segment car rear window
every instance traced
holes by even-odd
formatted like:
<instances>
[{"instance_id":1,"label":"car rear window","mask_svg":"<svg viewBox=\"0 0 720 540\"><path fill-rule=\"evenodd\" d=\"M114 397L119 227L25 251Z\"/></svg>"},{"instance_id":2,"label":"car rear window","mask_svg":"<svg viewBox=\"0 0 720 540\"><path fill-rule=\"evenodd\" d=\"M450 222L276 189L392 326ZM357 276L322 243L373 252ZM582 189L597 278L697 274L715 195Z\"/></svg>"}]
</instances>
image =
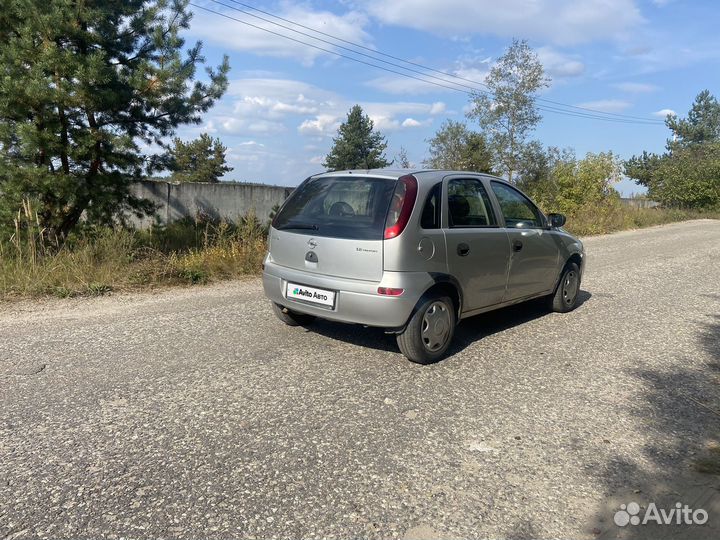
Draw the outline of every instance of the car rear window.
<instances>
[{"instance_id":1,"label":"car rear window","mask_svg":"<svg viewBox=\"0 0 720 540\"><path fill-rule=\"evenodd\" d=\"M308 179L295 190L274 220L273 225L276 229L297 232L306 232L315 236L371 240L382 240L386 217L396 182L391 179L366 177L347 177L325 177Z\"/></svg>"}]
</instances>

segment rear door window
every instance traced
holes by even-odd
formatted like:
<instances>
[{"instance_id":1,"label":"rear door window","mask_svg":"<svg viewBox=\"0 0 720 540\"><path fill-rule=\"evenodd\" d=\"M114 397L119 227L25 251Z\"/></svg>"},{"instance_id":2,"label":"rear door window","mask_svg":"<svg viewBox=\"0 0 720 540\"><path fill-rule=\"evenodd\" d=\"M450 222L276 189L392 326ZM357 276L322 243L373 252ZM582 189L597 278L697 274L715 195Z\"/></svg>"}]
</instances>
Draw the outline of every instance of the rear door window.
<instances>
[{"instance_id":1,"label":"rear door window","mask_svg":"<svg viewBox=\"0 0 720 540\"><path fill-rule=\"evenodd\" d=\"M363 177L322 177L309 179L295 190L274 221L273 225L276 229L322 236L353 239L379 240L383 238L385 221L396 181L391 179Z\"/></svg>"},{"instance_id":2,"label":"rear door window","mask_svg":"<svg viewBox=\"0 0 720 540\"><path fill-rule=\"evenodd\" d=\"M449 227L478 227L497 226L497 221L487 192L480 179L468 178L466 179L451 179L448 183L448 199Z\"/></svg>"}]
</instances>

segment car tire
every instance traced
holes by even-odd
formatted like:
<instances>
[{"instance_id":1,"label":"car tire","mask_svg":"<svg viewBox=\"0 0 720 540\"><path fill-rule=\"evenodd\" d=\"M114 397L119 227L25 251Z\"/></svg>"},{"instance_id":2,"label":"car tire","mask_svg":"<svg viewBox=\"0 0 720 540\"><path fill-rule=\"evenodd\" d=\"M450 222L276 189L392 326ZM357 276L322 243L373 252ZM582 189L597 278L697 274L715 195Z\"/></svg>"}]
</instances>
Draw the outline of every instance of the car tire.
<instances>
[{"instance_id":1,"label":"car tire","mask_svg":"<svg viewBox=\"0 0 720 540\"><path fill-rule=\"evenodd\" d=\"M317 318L313 315L298 313L273 302L272 305L276 317L289 326L304 326L313 322Z\"/></svg>"},{"instance_id":2,"label":"car tire","mask_svg":"<svg viewBox=\"0 0 720 540\"><path fill-rule=\"evenodd\" d=\"M565 313L574 309L577 305L580 289L581 276L579 268L577 264L573 262L569 262L564 268L557 286L555 292L548 297L548 306L550 310L559 313Z\"/></svg>"},{"instance_id":3,"label":"car tire","mask_svg":"<svg viewBox=\"0 0 720 540\"><path fill-rule=\"evenodd\" d=\"M397 343L403 355L413 362L420 364L431 364L443 358L452 340L455 331L456 321L455 307L451 299L445 296L438 296L423 300L411 318L403 332L397 335Z\"/></svg>"}]
</instances>

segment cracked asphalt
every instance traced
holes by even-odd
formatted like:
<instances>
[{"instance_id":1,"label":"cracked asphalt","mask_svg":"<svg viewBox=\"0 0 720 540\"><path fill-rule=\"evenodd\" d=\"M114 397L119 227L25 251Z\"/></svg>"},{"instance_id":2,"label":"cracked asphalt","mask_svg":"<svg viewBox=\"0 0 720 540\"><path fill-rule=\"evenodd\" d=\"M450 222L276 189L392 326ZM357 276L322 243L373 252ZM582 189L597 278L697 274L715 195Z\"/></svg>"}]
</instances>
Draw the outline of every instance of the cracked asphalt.
<instances>
[{"instance_id":1,"label":"cracked asphalt","mask_svg":"<svg viewBox=\"0 0 720 540\"><path fill-rule=\"evenodd\" d=\"M450 358L431 366L412 365L401 356L392 337L375 330L321 321L307 328L287 328L274 318L257 279L196 288L94 298L0 304L0 538L626 538L720 538L720 477L696 473L691 465L720 433L720 221L703 220L585 239L588 261L580 307L570 314L549 314L536 302L462 321ZM709 512L707 525L615 526L612 515L630 501L672 508L676 501Z\"/></svg>"}]
</instances>

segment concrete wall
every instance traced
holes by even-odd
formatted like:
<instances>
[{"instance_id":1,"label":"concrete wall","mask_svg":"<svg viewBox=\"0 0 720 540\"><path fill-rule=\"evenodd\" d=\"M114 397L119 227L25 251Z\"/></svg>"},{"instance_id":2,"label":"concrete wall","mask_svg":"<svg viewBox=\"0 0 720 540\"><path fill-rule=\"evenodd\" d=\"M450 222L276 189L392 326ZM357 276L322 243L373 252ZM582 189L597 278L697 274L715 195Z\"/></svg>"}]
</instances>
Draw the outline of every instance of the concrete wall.
<instances>
[{"instance_id":1,"label":"concrete wall","mask_svg":"<svg viewBox=\"0 0 720 540\"><path fill-rule=\"evenodd\" d=\"M252 209L261 221L266 221L275 205L282 204L295 188L258 184L222 182L218 183L171 183L163 181L146 180L132 185L132 191L135 196L149 200L159 206L155 215L139 219L134 216L128 218L129 223L138 228L149 228L153 223L167 224L187 217L194 218L201 214L216 219L225 219L233 222L245 215ZM625 205L641 208L650 208L658 206L657 202L645 199L621 198Z\"/></svg>"},{"instance_id":2,"label":"concrete wall","mask_svg":"<svg viewBox=\"0 0 720 540\"><path fill-rule=\"evenodd\" d=\"M646 199L638 198L621 198L621 202L625 205L630 207L639 208L652 208L660 206L658 202Z\"/></svg>"},{"instance_id":3,"label":"concrete wall","mask_svg":"<svg viewBox=\"0 0 720 540\"><path fill-rule=\"evenodd\" d=\"M132 192L135 196L152 201L159 207L155 215L139 219L133 216L129 218L130 224L138 228L146 228L157 222L165 224L187 217L194 218L199 215L205 215L213 218L234 221L248 213L252 209L262 222L268 219L273 207L277 204L282 204L295 188L257 184L223 182L219 183L173 183L147 180L133 185Z\"/></svg>"}]
</instances>

